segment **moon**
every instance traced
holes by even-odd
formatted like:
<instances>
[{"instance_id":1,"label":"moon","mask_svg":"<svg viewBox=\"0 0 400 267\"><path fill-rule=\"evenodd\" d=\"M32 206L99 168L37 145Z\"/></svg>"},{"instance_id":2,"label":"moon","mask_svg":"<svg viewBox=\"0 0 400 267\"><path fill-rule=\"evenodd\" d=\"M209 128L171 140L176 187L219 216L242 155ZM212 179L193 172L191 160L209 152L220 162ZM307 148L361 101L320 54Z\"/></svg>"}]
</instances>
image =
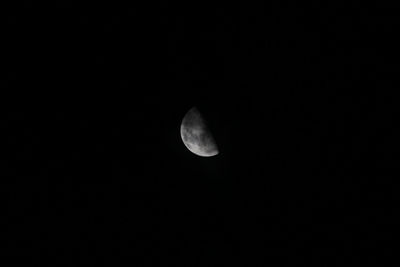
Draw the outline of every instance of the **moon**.
<instances>
[{"instance_id":1,"label":"moon","mask_svg":"<svg viewBox=\"0 0 400 267\"><path fill-rule=\"evenodd\" d=\"M182 121L180 129L181 137L184 144L191 152L199 156L206 157L216 156L219 152L217 145L214 138L208 128L206 122L201 114L197 108L193 107L187 112Z\"/></svg>"}]
</instances>

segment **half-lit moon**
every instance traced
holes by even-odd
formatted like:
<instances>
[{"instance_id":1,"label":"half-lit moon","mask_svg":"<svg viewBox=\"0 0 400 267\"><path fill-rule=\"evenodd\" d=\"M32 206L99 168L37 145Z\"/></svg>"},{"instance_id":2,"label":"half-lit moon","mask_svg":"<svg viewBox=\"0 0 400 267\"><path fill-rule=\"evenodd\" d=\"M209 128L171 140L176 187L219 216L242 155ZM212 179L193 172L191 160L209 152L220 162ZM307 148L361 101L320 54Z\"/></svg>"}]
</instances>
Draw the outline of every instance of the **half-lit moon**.
<instances>
[{"instance_id":1,"label":"half-lit moon","mask_svg":"<svg viewBox=\"0 0 400 267\"><path fill-rule=\"evenodd\" d=\"M205 157L209 157L217 155L219 153L218 148L214 139L203 117L197 108L193 107L187 112L182 121L180 129L181 137L186 147L193 153L199 156Z\"/></svg>"}]
</instances>

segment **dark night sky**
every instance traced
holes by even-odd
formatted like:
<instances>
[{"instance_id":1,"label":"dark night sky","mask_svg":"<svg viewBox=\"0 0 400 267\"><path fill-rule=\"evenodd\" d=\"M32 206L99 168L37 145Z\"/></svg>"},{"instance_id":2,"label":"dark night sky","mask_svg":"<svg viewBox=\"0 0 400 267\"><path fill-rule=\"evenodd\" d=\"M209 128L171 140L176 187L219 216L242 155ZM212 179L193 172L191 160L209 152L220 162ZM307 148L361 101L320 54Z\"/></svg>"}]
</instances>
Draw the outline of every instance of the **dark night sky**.
<instances>
[{"instance_id":1,"label":"dark night sky","mask_svg":"<svg viewBox=\"0 0 400 267\"><path fill-rule=\"evenodd\" d=\"M42 266L89 264L144 266L226 266L236 263L242 266L350 266L373 261L384 266L396 254L391 246L395 214L399 210L392 205L398 198L393 173L398 167L398 131L394 114L395 100L389 91L394 88L393 75L399 70L391 52L395 46L392 31L396 20L389 7L369 7L361 3L335 6L297 3L255 5L247 4L182 6L156 3L149 7L120 4L84 6L68 1L43 8L30 0L9 9L3 23L3 64L7 67L1 82L2 91L16 96L2 98L5 103L0 115L2 137L1 154L1 239L10 263L36 263ZM180 138L179 127L183 116L193 106L197 106L206 118L220 148L220 155L210 158L197 157L185 148Z\"/></svg>"}]
</instances>

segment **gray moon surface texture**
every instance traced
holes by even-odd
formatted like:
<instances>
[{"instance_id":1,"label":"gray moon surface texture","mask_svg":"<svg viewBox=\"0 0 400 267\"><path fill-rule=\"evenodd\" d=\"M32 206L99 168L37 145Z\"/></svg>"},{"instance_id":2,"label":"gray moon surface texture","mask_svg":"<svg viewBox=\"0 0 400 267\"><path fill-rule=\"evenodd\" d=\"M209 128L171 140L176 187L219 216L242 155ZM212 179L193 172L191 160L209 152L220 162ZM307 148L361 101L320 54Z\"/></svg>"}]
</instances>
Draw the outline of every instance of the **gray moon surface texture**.
<instances>
[{"instance_id":1,"label":"gray moon surface texture","mask_svg":"<svg viewBox=\"0 0 400 267\"><path fill-rule=\"evenodd\" d=\"M181 137L184 144L191 152L199 156L206 157L216 156L219 152L216 142L205 122L204 118L196 107L193 107L187 112L182 121L180 129Z\"/></svg>"}]
</instances>

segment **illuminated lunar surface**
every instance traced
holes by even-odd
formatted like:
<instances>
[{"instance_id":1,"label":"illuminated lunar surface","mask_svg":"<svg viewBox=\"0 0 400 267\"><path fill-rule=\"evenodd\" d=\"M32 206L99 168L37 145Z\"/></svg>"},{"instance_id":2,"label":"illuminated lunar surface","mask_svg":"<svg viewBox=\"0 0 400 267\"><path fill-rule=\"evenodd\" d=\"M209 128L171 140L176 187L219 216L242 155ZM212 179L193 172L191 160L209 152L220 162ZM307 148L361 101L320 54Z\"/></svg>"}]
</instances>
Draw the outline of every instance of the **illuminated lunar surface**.
<instances>
[{"instance_id":1,"label":"illuminated lunar surface","mask_svg":"<svg viewBox=\"0 0 400 267\"><path fill-rule=\"evenodd\" d=\"M194 107L188 111L184 117L181 124L180 131L182 140L186 147L193 153L199 156L205 157L209 157L217 155L219 153L218 148L214 139L206 124L204 119L199 111L196 107Z\"/></svg>"}]
</instances>

